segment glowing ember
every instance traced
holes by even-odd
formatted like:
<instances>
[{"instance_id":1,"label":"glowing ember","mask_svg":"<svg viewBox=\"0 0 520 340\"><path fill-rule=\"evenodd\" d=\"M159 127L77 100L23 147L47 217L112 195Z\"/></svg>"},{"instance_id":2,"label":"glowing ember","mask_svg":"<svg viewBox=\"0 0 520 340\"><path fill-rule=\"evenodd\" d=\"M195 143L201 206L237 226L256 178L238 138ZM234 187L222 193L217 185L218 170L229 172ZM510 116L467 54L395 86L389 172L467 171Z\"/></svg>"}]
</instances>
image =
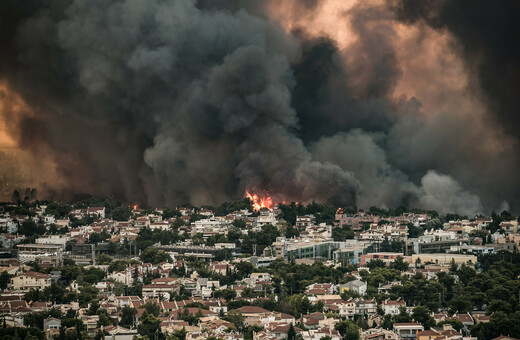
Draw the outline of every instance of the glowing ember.
<instances>
[{"instance_id":1,"label":"glowing ember","mask_svg":"<svg viewBox=\"0 0 520 340\"><path fill-rule=\"evenodd\" d=\"M252 203L253 210L258 211L263 208L266 208L270 210L273 210L274 204L271 197L267 191L265 191L262 193L258 194L254 193L252 194L248 191L246 189L245 197L250 199Z\"/></svg>"}]
</instances>

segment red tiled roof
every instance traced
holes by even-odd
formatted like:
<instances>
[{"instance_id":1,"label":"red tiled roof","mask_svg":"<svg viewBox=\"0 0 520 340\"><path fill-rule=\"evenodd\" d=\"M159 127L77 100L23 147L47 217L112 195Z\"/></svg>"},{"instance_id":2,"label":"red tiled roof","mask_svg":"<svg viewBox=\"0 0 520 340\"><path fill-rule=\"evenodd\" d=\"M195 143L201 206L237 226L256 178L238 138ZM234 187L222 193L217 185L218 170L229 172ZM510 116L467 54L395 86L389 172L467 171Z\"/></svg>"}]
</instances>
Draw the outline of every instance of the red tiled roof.
<instances>
[{"instance_id":1,"label":"red tiled roof","mask_svg":"<svg viewBox=\"0 0 520 340\"><path fill-rule=\"evenodd\" d=\"M243 306L243 307L236 309L238 310L244 314L248 314L259 313L257 314L264 313L269 313L269 311L260 307L254 306Z\"/></svg>"},{"instance_id":2,"label":"red tiled roof","mask_svg":"<svg viewBox=\"0 0 520 340\"><path fill-rule=\"evenodd\" d=\"M424 336L439 335L439 333L429 330L424 330L426 331L419 331L417 335L418 336Z\"/></svg>"}]
</instances>

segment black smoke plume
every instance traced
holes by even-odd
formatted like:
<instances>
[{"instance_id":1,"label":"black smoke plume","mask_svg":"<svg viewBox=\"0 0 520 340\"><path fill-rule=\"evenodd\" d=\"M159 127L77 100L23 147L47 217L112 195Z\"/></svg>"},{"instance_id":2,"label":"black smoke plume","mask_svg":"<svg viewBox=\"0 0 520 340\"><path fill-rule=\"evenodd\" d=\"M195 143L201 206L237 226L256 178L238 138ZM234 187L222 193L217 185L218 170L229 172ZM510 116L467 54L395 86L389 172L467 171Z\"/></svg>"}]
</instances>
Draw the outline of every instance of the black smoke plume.
<instances>
[{"instance_id":1,"label":"black smoke plume","mask_svg":"<svg viewBox=\"0 0 520 340\"><path fill-rule=\"evenodd\" d=\"M479 84L490 110L502 126L516 138L520 138L516 128L520 123L520 97L518 93L520 86L520 48L518 42L520 38L518 19L520 12L520 2L513 0L500 1L470 0L463 0L459 1L449 0L436 1L432 0L421 1L407 0L399 0L390 4L397 15L397 19L409 24L415 24L422 21L437 30L446 30L455 36L457 43L456 49L463 57L469 69L477 75Z\"/></svg>"}]
</instances>

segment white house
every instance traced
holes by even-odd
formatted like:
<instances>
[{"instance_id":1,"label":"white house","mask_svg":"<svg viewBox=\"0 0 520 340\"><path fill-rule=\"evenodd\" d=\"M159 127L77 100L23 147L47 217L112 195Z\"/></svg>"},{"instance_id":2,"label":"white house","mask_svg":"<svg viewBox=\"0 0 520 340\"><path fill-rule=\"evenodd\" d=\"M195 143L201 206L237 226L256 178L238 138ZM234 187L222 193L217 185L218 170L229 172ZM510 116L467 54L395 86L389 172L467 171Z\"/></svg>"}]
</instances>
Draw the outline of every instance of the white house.
<instances>
[{"instance_id":1,"label":"white house","mask_svg":"<svg viewBox=\"0 0 520 340\"><path fill-rule=\"evenodd\" d=\"M367 283L360 280L355 280L345 284L339 285L339 289L340 293L343 293L347 291L352 291L358 293L359 295L363 295L366 293L367 287Z\"/></svg>"},{"instance_id":2,"label":"white house","mask_svg":"<svg viewBox=\"0 0 520 340\"><path fill-rule=\"evenodd\" d=\"M126 285L131 285L133 282L132 271L129 267L125 270L120 272L114 272L108 275L108 279L113 279L114 281L122 283Z\"/></svg>"},{"instance_id":3,"label":"white house","mask_svg":"<svg viewBox=\"0 0 520 340\"><path fill-rule=\"evenodd\" d=\"M254 228L257 229L265 225L269 224L276 225L276 218L274 212L269 210L270 209L264 208L266 209L261 209L260 212L259 216L255 219L254 224Z\"/></svg>"},{"instance_id":4,"label":"white house","mask_svg":"<svg viewBox=\"0 0 520 340\"><path fill-rule=\"evenodd\" d=\"M87 210L87 214L90 215L96 215L101 218L105 218L105 207L88 207Z\"/></svg>"},{"instance_id":5,"label":"white house","mask_svg":"<svg viewBox=\"0 0 520 340\"><path fill-rule=\"evenodd\" d=\"M406 303L403 301L399 301L391 300L387 299L382 302L381 306L385 313L386 314L394 315L398 315L400 312L399 308L402 307L406 307Z\"/></svg>"}]
</instances>

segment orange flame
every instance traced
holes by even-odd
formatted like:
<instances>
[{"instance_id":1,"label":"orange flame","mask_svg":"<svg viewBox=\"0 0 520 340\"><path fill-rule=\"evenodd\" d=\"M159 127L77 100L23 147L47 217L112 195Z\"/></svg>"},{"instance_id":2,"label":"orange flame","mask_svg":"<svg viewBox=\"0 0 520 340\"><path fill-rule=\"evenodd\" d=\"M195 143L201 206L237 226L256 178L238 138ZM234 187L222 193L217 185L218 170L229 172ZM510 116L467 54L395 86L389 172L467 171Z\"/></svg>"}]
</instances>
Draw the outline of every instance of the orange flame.
<instances>
[{"instance_id":1,"label":"orange flame","mask_svg":"<svg viewBox=\"0 0 520 340\"><path fill-rule=\"evenodd\" d=\"M254 211L258 211L263 208L266 208L270 210L273 210L274 204L272 199L269 193L266 191L260 194L253 193L253 194L246 190L245 195L245 197L250 199L252 203L253 209Z\"/></svg>"},{"instance_id":2,"label":"orange flame","mask_svg":"<svg viewBox=\"0 0 520 340\"><path fill-rule=\"evenodd\" d=\"M133 205L133 211L136 211L138 209L138 205L136 204L137 205Z\"/></svg>"}]
</instances>

